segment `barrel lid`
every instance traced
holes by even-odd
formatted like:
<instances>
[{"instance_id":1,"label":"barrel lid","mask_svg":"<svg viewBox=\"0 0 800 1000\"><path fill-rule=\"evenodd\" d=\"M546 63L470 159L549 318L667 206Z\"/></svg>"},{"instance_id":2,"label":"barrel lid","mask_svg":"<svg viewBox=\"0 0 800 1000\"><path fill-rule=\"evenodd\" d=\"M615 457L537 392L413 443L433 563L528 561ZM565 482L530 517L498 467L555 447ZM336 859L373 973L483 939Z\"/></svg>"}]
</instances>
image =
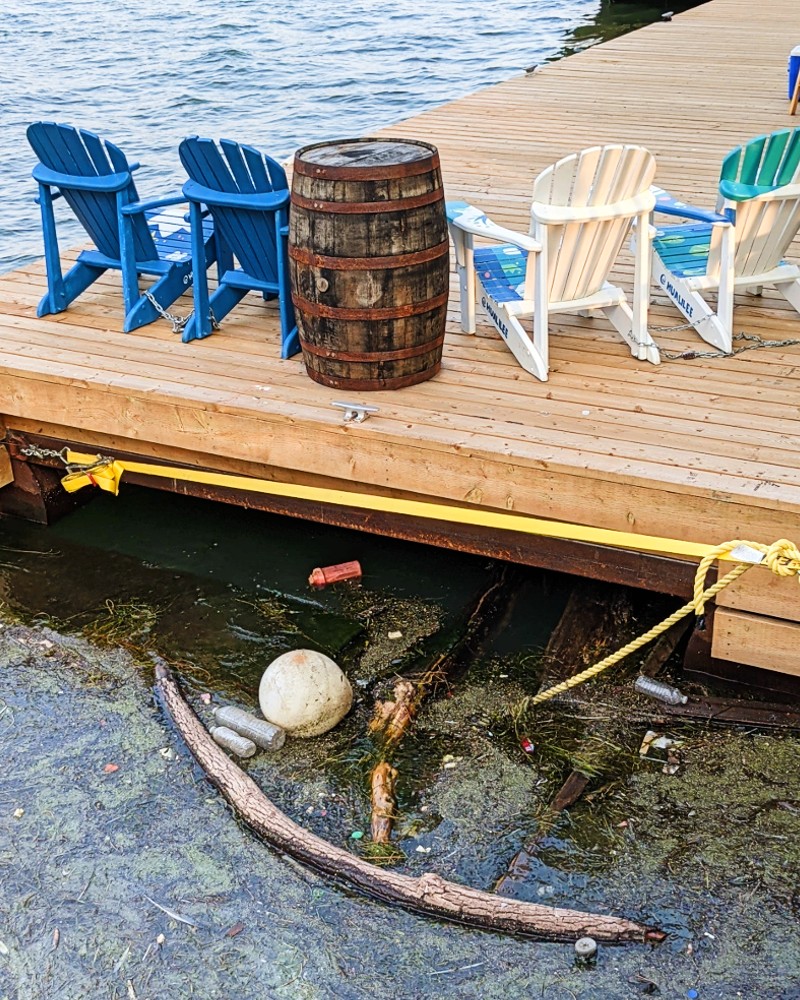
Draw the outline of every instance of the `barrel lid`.
<instances>
[{"instance_id":1,"label":"barrel lid","mask_svg":"<svg viewBox=\"0 0 800 1000\"><path fill-rule=\"evenodd\" d=\"M307 146L297 151L294 166L295 172L310 176L335 179L376 179L407 176L424 172L439 165L438 152L435 146L419 141L402 139L364 138L319 143Z\"/></svg>"}]
</instances>

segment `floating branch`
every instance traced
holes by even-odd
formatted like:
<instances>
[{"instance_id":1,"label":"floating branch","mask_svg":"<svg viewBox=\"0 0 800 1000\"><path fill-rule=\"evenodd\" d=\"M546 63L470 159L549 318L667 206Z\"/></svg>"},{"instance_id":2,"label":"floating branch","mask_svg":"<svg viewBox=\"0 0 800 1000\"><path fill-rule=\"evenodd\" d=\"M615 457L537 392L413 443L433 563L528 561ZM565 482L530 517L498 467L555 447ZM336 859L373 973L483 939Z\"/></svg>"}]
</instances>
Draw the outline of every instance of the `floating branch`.
<instances>
[{"instance_id":1,"label":"floating branch","mask_svg":"<svg viewBox=\"0 0 800 1000\"><path fill-rule=\"evenodd\" d=\"M157 692L164 707L210 782L217 787L241 819L272 846L300 861L370 895L431 916L494 930L553 940L573 940L587 935L609 943L662 941L665 933L625 919L593 914L507 899L450 882L433 873L416 878L373 866L363 859L325 841L296 824L276 807L250 777L219 748L183 697L173 674L162 659L154 656Z\"/></svg>"},{"instance_id":2,"label":"floating branch","mask_svg":"<svg viewBox=\"0 0 800 1000\"><path fill-rule=\"evenodd\" d=\"M371 835L372 841L377 844L390 844L392 828L396 811L395 788L397 772L388 762L383 761L374 768L371 777L371 790L372 806Z\"/></svg>"},{"instance_id":3,"label":"floating branch","mask_svg":"<svg viewBox=\"0 0 800 1000\"><path fill-rule=\"evenodd\" d=\"M431 658L423 671L411 679L400 678L394 685L394 700L377 703L375 713L369 727L370 733L381 741L383 754L389 755L406 734L426 697L440 685L447 683L453 674L468 664L508 606L515 577L508 566L493 573L489 582L471 604L463 624L447 646ZM372 793L372 815L371 826L373 843L390 844L393 822L397 812L394 790L397 773L384 759L374 767L370 777ZM389 771L392 775L391 781L386 781ZM377 830L381 839L375 837Z\"/></svg>"}]
</instances>

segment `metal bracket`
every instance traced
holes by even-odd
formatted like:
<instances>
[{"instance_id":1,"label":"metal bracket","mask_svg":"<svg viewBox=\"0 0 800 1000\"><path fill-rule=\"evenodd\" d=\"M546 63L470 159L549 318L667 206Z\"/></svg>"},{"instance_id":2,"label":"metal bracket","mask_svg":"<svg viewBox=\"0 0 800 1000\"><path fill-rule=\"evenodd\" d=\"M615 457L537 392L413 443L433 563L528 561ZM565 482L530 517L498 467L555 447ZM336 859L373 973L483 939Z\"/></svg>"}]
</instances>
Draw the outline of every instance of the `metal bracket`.
<instances>
[{"instance_id":1,"label":"metal bracket","mask_svg":"<svg viewBox=\"0 0 800 1000\"><path fill-rule=\"evenodd\" d=\"M379 412L379 408L362 404L333 401L331 405L344 410L344 422L355 422L360 423L365 421L371 413Z\"/></svg>"}]
</instances>

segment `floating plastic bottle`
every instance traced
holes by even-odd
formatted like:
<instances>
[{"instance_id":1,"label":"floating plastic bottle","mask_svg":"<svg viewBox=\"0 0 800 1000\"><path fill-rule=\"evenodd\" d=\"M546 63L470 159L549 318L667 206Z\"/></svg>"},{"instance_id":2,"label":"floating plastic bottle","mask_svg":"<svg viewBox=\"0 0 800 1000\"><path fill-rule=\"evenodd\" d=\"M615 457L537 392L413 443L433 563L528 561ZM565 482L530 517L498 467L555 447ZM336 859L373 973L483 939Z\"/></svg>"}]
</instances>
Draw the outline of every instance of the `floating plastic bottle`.
<instances>
[{"instance_id":1,"label":"floating plastic bottle","mask_svg":"<svg viewBox=\"0 0 800 1000\"><path fill-rule=\"evenodd\" d=\"M671 686L643 675L639 675L635 682L634 687L637 692L671 705L687 704L688 698L679 690Z\"/></svg>"},{"instance_id":2,"label":"floating plastic bottle","mask_svg":"<svg viewBox=\"0 0 800 1000\"><path fill-rule=\"evenodd\" d=\"M232 706L223 706L214 709L213 714L216 722L253 742L257 747L270 750L278 750L285 744L286 734L283 729L242 709Z\"/></svg>"},{"instance_id":3,"label":"floating plastic bottle","mask_svg":"<svg viewBox=\"0 0 800 1000\"><path fill-rule=\"evenodd\" d=\"M359 561L352 561L325 567L316 567L309 576L309 585L321 587L344 580L361 578L362 570Z\"/></svg>"},{"instance_id":4,"label":"floating plastic bottle","mask_svg":"<svg viewBox=\"0 0 800 1000\"><path fill-rule=\"evenodd\" d=\"M217 744L227 749L238 756L246 758L254 755L257 749L255 743L249 739L224 726L217 726L210 729L212 737Z\"/></svg>"}]
</instances>

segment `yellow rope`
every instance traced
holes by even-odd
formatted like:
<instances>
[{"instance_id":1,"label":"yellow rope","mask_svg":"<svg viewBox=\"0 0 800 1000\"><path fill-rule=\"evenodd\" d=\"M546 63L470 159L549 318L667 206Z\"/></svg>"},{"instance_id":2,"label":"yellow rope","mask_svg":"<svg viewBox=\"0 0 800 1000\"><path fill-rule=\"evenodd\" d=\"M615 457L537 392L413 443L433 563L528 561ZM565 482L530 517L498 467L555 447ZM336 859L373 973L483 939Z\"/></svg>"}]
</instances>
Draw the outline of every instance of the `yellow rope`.
<instances>
[{"instance_id":1,"label":"yellow rope","mask_svg":"<svg viewBox=\"0 0 800 1000\"><path fill-rule=\"evenodd\" d=\"M596 676L647 644L691 612L701 617L706 602L744 573L752 565L765 565L778 576L797 576L800 571L800 552L792 542L782 538L772 544L733 540L714 547L676 540L544 520L501 512L416 501L263 480L201 470L122 461L67 451L68 471L61 484L70 493L90 484L117 496L121 478L125 471L319 502L507 530L523 531L535 535L618 546L639 551L700 558L692 600L659 624L611 655L571 678L523 701L521 708L542 703ZM736 567L706 590L705 579L712 564L719 559L737 562ZM763 554L762 561L738 562L743 553L733 552L740 546Z\"/></svg>"},{"instance_id":2,"label":"yellow rope","mask_svg":"<svg viewBox=\"0 0 800 1000\"><path fill-rule=\"evenodd\" d=\"M202 470L125 461L68 451L68 474L62 478L62 486L70 493L89 485L117 495L124 472L254 492L370 511L375 511L506 531L519 531L530 535L607 545L638 551L699 560L715 549L706 544L553 521L502 511L415 500L274 481ZM719 557L736 563L740 559L724 554Z\"/></svg>"},{"instance_id":3,"label":"yellow rope","mask_svg":"<svg viewBox=\"0 0 800 1000\"><path fill-rule=\"evenodd\" d=\"M643 634L603 660L568 679L524 700L521 709L547 701L589 680L622 660L665 632L693 610L698 617L704 613L705 603L724 589L756 563L740 563L712 586L705 588L705 578L714 561L740 546L746 546L764 554L763 564L778 576L797 576L800 571L800 552L793 543L784 538L769 545L747 541L733 540L718 546L703 557L696 573L692 600Z\"/></svg>"}]
</instances>

